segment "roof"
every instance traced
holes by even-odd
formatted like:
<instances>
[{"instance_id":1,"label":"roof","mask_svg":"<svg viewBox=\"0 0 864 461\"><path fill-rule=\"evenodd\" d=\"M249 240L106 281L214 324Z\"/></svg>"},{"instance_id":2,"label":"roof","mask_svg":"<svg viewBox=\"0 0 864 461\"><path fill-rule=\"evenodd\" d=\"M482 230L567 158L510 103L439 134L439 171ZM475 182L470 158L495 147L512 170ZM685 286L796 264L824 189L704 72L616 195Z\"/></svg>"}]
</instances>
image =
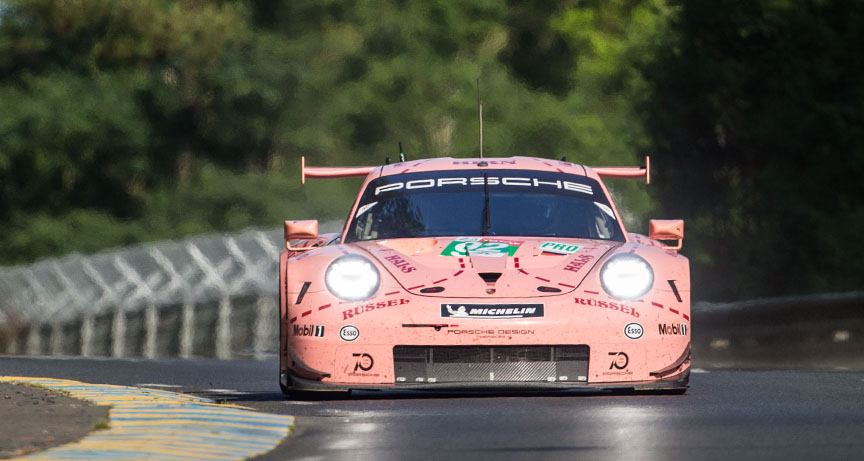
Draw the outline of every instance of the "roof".
<instances>
[{"instance_id":1,"label":"roof","mask_svg":"<svg viewBox=\"0 0 864 461\"><path fill-rule=\"evenodd\" d=\"M490 169L510 169L544 171L593 176L587 173L586 168L581 165L563 161L521 156L507 157L461 158L444 157L402 162L383 166L381 170L381 176L414 172L457 170L481 170L485 168L478 165L484 161Z\"/></svg>"}]
</instances>

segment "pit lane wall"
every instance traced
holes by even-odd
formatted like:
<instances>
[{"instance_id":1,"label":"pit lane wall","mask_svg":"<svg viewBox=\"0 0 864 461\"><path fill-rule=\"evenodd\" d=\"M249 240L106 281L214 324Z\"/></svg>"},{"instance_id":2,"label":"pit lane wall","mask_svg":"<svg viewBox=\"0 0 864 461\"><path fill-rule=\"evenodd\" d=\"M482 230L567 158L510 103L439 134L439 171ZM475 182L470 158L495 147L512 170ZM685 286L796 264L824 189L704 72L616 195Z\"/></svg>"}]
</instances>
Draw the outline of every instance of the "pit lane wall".
<instances>
[{"instance_id":1,"label":"pit lane wall","mask_svg":"<svg viewBox=\"0 0 864 461\"><path fill-rule=\"evenodd\" d=\"M283 244L280 230L251 230L240 234L207 236L138 246L86 256L74 255L23 266L0 269L0 354L135 357L214 357L219 358L266 357L275 355L278 342L277 260ZM796 297L776 298L724 304L696 303L692 306L693 365L702 368L777 368L864 369L864 291ZM321 232L337 231L342 222L321 223Z\"/></svg>"}]
</instances>

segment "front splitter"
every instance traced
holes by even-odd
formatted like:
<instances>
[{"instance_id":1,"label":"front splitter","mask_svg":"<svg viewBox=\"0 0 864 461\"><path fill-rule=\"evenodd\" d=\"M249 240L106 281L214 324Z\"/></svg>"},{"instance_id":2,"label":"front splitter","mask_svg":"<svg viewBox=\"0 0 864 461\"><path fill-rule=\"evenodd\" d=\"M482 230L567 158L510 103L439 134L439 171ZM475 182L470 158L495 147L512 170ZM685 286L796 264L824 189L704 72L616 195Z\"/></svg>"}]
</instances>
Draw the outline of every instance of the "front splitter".
<instances>
[{"instance_id":1,"label":"front splitter","mask_svg":"<svg viewBox=\"0 0 864 461\"><path fill-rule=\"evenodd\" d=\"M538 390L593 390L600 391L604 390L627 389L652 391L673 390L687 390L690 372L688 368L681 373L661 380L602 383L558 382L477 382L423 383L377 384L329 383L301 378L291 373L281 375L282 384L287 388L298 391L327 392L342 392L354 390L367 391L383 391L406 390L429 391L503 391L514 390L523 391Z\"/></svg>"}]
</instances>

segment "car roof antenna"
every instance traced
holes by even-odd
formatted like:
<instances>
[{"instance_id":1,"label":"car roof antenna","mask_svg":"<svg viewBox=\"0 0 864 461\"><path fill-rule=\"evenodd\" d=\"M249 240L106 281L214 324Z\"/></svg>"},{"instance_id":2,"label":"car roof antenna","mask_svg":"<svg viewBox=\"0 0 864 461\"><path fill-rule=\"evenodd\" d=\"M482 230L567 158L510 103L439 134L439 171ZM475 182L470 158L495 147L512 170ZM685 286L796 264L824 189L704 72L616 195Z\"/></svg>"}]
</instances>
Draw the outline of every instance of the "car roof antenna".
<instances>
[{"instance_id":1,"label":"car roof antenna","mask_svg":"<svg viewBox=\"0 0 864 461\"><path fill-rule=\"evenodd\" d=\"M480 97L480 80L478 77L477 82L477 95L478 105L479 127L479 156L481 160L483 157L483 123L482 112L483 114L482 105L482 101Z\"/></svg>"},{"instance_id":2,"label":"car roof antenna","mask_svg":"<svg viewBox=\"0 0 864 461\"><path fill-rule=\"evenodd\" d=\"M398 144L399 150L400 162L404 162L406 161L406 157L403 151L403 149L401 141L399 141Z\"/></svg>"}]
</instances>

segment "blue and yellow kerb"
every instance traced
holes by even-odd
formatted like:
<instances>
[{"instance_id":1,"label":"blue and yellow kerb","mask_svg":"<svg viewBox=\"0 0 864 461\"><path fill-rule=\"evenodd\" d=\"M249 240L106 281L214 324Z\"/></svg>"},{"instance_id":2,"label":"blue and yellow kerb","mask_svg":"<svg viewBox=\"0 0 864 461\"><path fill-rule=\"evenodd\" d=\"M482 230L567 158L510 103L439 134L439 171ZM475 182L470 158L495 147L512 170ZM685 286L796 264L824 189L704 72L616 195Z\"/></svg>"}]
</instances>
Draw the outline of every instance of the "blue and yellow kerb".
<instances>
[{"instance_id":1,"label":"blue and yellow kerb","mask_svg":"<svg viewBox=\"0 0 864 461\"><path fill-rule=\"evenodd\" d=\"M244 459L264 453L274 448L294 427L294 417L255 412L240 406L219 404L209 399L166 391L122 386L88 384L70 380L20 377L0 377L0 382L28 384L66 392L73 397L88 400L100 405L111 405L109 429L95 431L79 441L50 449L26 457L25 459L217 459Z\"/></svg>"}]
</instances>

